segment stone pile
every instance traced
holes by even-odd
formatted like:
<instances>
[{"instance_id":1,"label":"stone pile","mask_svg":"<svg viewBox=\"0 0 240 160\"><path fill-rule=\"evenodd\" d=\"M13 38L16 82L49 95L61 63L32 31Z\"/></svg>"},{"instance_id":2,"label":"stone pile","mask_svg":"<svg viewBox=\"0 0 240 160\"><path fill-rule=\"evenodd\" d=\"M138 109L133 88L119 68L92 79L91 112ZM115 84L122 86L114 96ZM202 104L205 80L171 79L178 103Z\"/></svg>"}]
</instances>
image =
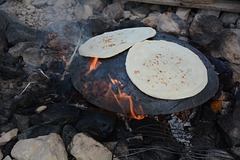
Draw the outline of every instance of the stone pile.
<instances>
[{"instance_id":1,"label":"stone pile","mask_svg":"<svg viewBox=\"0 0 240 160\"><path fill-rule=\"evenodd\" d=\"M222 110L216 113L209 108L208 104L204 104L196 116L197 122L204 126L205 132L216 131L214 125L218 125L219 133L225 135L226 146L221 146L229 149L229 153L219 149L213 149L204 154L210 157L215 154L223 158L233 159L233 156L240 158L239 112L240 70L240 14L216 11L175 7L130 2L122 3L116 0L90 0L8 0L10 1L0 0L0 86L0 111L0 159L9 160L14 159L18 160L22 159L51 160L79 159L83 160L112 159L112 153L114 147L107 148L100 143L115 132L124 132L122 128L115 129L116 117L94 112L85 112L81 110L91 105L85 101L80 105L70 105L62 104L66 95L63 93L74 92L70 80L65 77L65 81L60 81L65 66L58 48L49 45L49 39L64 46L64 57L71 51L70 47L74 48L77 44L78 39L81 31L83 41L93 36L126 24L134 26L143 25L149 25L158 31L172 35L191 44L207 56L219 74L220 84L220 91L225 91L227 95L222 105ZM140 157L133 157L137 160L154 158L178 159L179 155L164 152L164 146L156 151L152 151L150 155L145 154ZM135 139L140 145L154 143L147 140L143 142L141 135ZM119 134L115 137L133 137L132 131L123 136ZM61 36L55 37L51 34L56 33Z\"/></svg>"}]
</instances>

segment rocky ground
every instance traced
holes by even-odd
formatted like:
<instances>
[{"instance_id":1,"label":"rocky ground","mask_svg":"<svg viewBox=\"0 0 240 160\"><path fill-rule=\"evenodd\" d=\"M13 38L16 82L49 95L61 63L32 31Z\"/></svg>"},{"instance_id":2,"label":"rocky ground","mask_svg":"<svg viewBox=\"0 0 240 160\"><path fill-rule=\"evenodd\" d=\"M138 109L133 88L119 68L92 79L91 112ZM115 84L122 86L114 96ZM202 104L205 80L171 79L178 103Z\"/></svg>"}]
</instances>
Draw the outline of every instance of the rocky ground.
<instances>
[{"instance_id":1,"label":"rocky ground","mask_svg":"<svg viewBox=\"0 0 240 160\"><path fill-rule=\"evenodd\" d=\"M0 92L1 108L4 112L0 113L0 159L9 160L14 159L18 160L22 159L26 160L34 159L38 160L49 159L90 159L94 160L101 159L112 159L112 152L117 142L111 139L104 142L113 131L118 121L112 116L81 111L90 105L86 102L73 106L72 96L66 96L72 87L66 77L64 82L59 80L63 77L64 69L66 65L62 57L63 55L68 60L77 45L79 36L82 32L83 40L95 35L105 32L130 23L133 26L148 25L160 32L169 34L189 43L198 49L207 56L218 72L220 81L220 92L225 92L225 99L221 103L223 107L219 109L211 105L213 111L209 108L209 104L204 104L196 114L195 122L204 128L204 133L209 133L217 142L213 145L209 143L198 148L199 157L204 156L210 159L219 156L223 158L233 159L240 156L240 137L239 133L240 127L239 114L240 84L240 14L225 12L164 6L131 2L125 3L115 0L23 0L13 1L0 0L0 81L1 85ZM156 159L160 157L166 157L163 159L187 159L198 155L185 154L181 150L176 154L164 151L165 147L158 144L158 148L147 154L137 155L129 158L137 159ZM121 155L131 155L129 149L133 140L142 145L152 144L148 146L153 147L155 142L149 142L148 139L140 143L143 133L139 132L128 132L124 136L131 137L129 141L118 147L115 153L122 159ZM207 145L212 146L211 150L203 150ZM84 121L79 121L79 117L85 117ZM95 127L89 129L89 122ZM91 115L93 119L88 119L87 115ZM108 126L103 129L98 126ZM191 115L187 111L182 117L186 114ZM194 139L190 142L194 145ZM133 121L132 127L136 125ZM168 139L169 143L173 142Z\"/></svg>"}]
</instances>

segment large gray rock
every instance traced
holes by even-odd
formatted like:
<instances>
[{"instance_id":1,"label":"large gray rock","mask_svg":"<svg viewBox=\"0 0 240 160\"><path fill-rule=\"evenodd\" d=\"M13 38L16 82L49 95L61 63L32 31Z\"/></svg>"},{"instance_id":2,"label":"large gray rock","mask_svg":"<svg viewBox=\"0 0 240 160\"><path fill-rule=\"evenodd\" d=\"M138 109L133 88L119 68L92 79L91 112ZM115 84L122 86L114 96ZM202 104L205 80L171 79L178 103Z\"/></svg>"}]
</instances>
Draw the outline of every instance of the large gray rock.
<instances>
[{"instance_id":1,"label":"large gray rock","mask_svg":"<svg viewBox=\"0 0 240 160\"><path fill-rule=\"evenodd\" d=\"M119 19L123 18L124 13L123 6L119 3L113 3L104 8L102 12L107 15L111 18L115 20L119 20Z\"/></svg>"},{"instance_id":2,"label":"large gray rock","mask_svg":"<svg viewBox=\"0 0 240 160\"><path fill-rule=\"evenodd\" d=\"M186 8L182 8L178 7L176 13L176 15L180 18L184 20L187 20L190 13L191 9Z\"/></svg>"},{"instance_id":3,"label":"large gray rock","mask_svg":"<svg viewBox=\"0 0 240 160\"><path fill-rule=\"evenodd\" d=\"M233 13L225 12L221 15L220 19L222 20L223 24L225 27L229 27L230 24L235 24L235 23L240 16L238 13Z\"/></svg>"},{"instance_id":4,"label":"large gray rock","mask_svg":"<svg viewBox=\"0 0 240 160\"><path fill-rule=\"evenodd\" d=\"M77 0L81 3L80 4L88 5L94 9L92 10L95 10L99 12L103 12L102 11L107 5L106 1L108 0Z\"/></svg>"},{"instance_id":5,"label":"large gray rock","mask_svg":"<svg viewBox=\"0 0 240 160\"><path fill-rule=\"evenodd\" d=\"M37 44L30 42L21 42L19 43L18 43L9 49L8 53L12 55L10 56L16 57L21 56L24 50L28 48L37 47Z\"/></svg>"},{"instance_id":6,"label":"large gray rock","mask_svg":"<svg viewBox=\"0 0 240 160\"><path fill-rule=\"evenodd\" d=\"M197 48L202 52L206 54L208 54L216 58L221 58L225 59L231 63L240 64L240 46L239 44L237 35L233 32L229 30L225 30L218 32L218 33L207 36L203 36L192 40L190 43Z\"/></svg>"},{"instance_id":7,"label":"large gray rock","mask_svg":"<svg viewBox=\"0 0 240 160\"><path fill-rule=\"evenodd\" d=\"M149 7L143 6L142 6L135 8L131 8L131 11L135 17L140 18L145 18L150 12L148 8Z\"/></svg>"},{"instance_id":8,"label":"large gray rock","mask_svg":"<svg viewBox=\"0 0 240 160\"><path fill-rule=\"evenodd\" d=\"M232 69L233 73L233 80L236 82L240 82L240 64L227 63L229 64L227 65Z\"/></svg>"},{"instance_id":9,"label":"large gray rock","mask_svg":"<svg viewBox=\"0 0 240 160\"><path fill-rule=\"evenodd\" d=\"M104 14L102 15L95 15L88 18L87 23L88 27L90 28L94 35L95 34L100 34L104 32L112 26L112 22L109 16L108 16Z\"/></svg>"},{"instance_id":10,"label":"large gray rock","mask_svg":"<svg viewBox=\"0 0 240 160\"><path fill-rule=\"evenodd\" d=\"M20 42L36 42L40 44L41 45L46 37L46 32L40 30L29 28L28 26L18 23L11 23L7 28L6 33L6 37L8 41L11 45L14 45Z\"/></svg>"},{"instance_id":11,"label":"large gray rock","mask_svg":"<svg viewBox=\"0 0 240 160\"><path fill-rule=\"evenodd\" d=\"M78 160L111 160L112 158L112 153L105 147L103 145L92 138L88 136L83 133L79 133L74 136L72 141L68 148L69 152ZM118 160L118 158L114 158L117 160Z\"/></svg>"},{"instance_id":12,"label":"large gray rock","mask_svg":"<svg viewBox=\"0 0 240 160\"><path fill-rule=\"evenodd\" d=\"M199 10L198 13L200 15L212 15L217 17L218 18L220 14L220 11L212 10Z\"/></svg>"},{"instance_id":13,"label":"large gray rock","mask_svg":"<svg viewBox=\"0 0 240 160\"><path fill-rule=\"evenodd\" d=\"M187 35L187 25L186 21L185 21L180 18L175 14L173 13L168 12L163 14L162 14L159 19L159 22L157 26L157 30L160 32L162 32L170 34L179 35L183 35L181 36Z\"/></svg>"},{"instance_id":14,"label":"large gray rock","mask_svg":"<svg viewBox=\"0 0 240 160\"><path fill-rule=\"evenodd\" d=\"M7 156L2 160L12 160L12 159L9 155Z\"/></svg>"},{"instance_id":15,"label":"large gray rock","mask_svg":"<svg viewBox=\"0 0 240 160\"><path fill-rule=\"evenodd\" d=\"M0 146L3 146L4 145L12 139L12 138L17 136L18 130L19 129L14 129L6 133L1 133L0 140Z\"/></svg>"},{"instance_id":16,"label":"large gray rock","mask_svg":"<svg viewBox=\"0 0 240 160\"><path fill-rule=\"evenodd\" d=\"M161 13L159 12L156 12L149 14L149 16L143 19L142 22L152 27L153 28L154 28L158 25L159 19L159 18L161 15Z\"/></svg>"},{"instance_id":17,"label":"large gray rock","mask_svg":"<svg viewBox=\"0 0 240 160\"><path fill-rule=\"evenodd\" d=\"M76 0L57 0L54 5L56 7L62 8L66 8L67 7L68 8L73 6L77 4Z\"/></svg>"},{"instance_id":18,"label":"large gray rock","mask_svg":"<svg viewBox=\"0 0 240 160\"><path fill-rule=\"evenodd\" d=\"M28 48L23 51L22 56L25 63L34 67L39 67L43 64L44 60L40 53L42 52L40 52L41 50L39 48L35 47L31 48Z\"/></svg>"},{"instance_id":19,"label":"large gray rock","mask_svg":"<svg viewBox=\"0 0 240 160\"><path fill-rule=\"evenodd\" d=\"M89 17L93 15L93 10L91 6L87 5L77 4L79 5L75 6L74 14L76 18L76 20L80 21L81 20L85 20L89 18Z\"/></svg>"},{"instance_id":20,"label":"large gray rock","mask_svg":"<svg viewBox=\"0 0 240 160\"><path fill-rule=\"evenodd\" d=\"M189 29L190 35L190 36L192 39L198 37L205 35L207 35L215 33L222 30L222 24L220 20L216 17L212 15L206 15L196 14L192 23Z\"/></svg>"},{"instance_id":21,"label":"large gray rock","mask_svg":"<svg viewBox=\"0 0 240 160\"><path fill-rule=\"evenodd\" d=\"M17 160L67 160L67 153L64 146L63 142L61 138L58 134L52 133L46 136L41 136L34 139L27 139L18 141L14 146L11 152L12 157L13 157Z\"/></svg>"}]
</instances>

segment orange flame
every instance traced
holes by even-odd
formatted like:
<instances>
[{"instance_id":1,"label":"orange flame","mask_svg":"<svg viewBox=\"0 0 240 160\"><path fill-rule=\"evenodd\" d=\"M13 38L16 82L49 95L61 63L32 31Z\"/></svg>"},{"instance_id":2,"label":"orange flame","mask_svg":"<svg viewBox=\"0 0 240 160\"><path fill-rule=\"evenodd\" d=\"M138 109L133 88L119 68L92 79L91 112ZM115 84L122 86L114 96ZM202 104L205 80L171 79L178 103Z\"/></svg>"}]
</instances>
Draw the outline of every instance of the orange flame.
<instances>
[{"instance_id":1,"label":"orange flame","mask_svg":"<svg viewBox=\"0 0 240 160\"><path fill-rule=\"evenodd\" d=\"M123 104L124 106L123 102L126 101L126 98L129 102L131 114L129 117L129 118L133 118L139 120L143 119L144 118L148 116L144 115L143 110L140 104L137 108L134 108L133 102L131 96L130 96L127 94L122 92L120 88L118 86L118 95L113 92L111 85L111 83L109 83L109 88L115 99L120 106L123 110L125 113L124 109ZM122 86L123 86L121 82L115 79L112 79L110 75L109 76L109 77L111 81L114 85L117 83L118 83ZM135 114L137 112L142 114L138 115Z\"/></svg>"},{"instance_id":2,"label":"orange flame","mask_svg":"<svg viewBox=\"0 0 240 160\"><path fill-rule=\"evenodd\" d=\"M102 63L98 61L98 57L95 57L92 61L88 72L84 75L87 76L92 72L92 71L97 69L100 64L102 64Z\"/></svg>"},{"instance_id":3,"label":"orange flame","mask_svg":"<svg viewBox=\"0 0 240 160\"><path fill-rule=\"evenodd\" d=\"M109 77L112 83L115 85L118 83L123 87L123 84L119 81L115 79L112 79L110 75L109 76Z\"/></svg>"},{"instance_id":4,"label":"orange flame","mask_svg":"<svg viewBox=\"0 0 240 160\"><path fill-rule=\"evenodd\" d=\"M213 100L210 105L210 108L215 112L216 112L220 111L222 107L222 103L225 98L225 94L223 91L221 95L218 99L219 100Z\"/></svg>"}]
</instances>

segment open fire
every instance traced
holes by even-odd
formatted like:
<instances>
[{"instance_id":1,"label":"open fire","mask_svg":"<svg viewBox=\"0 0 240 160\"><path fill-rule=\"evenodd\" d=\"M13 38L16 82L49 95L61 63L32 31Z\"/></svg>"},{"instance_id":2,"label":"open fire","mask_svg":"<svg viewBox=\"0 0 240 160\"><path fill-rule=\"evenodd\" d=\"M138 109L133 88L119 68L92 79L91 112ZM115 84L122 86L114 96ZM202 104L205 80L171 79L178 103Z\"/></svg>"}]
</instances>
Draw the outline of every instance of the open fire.
<instances>
[{"instance_id":1,"label":"open fire","mask_svg":"<svg viewBox=\"0 0 240 160\"><path fill-rule=\"evenodd\" d=\"M239 83L229 83L232 78L232 70L226 67L230 59L219 58L212 58L217 63L205 63L210 56L206 59L201 56L201 52L206 55L197 43L195 47L202 52L197 51L187 43L180 41L176 38L163 34L159 29L162 25L154 28L160 33L152 40L164 40L173 42L190 49L200 57L206 67L210 68L209 75L219 73L220 88L215 97L209 94L217 86L215 79L209 79L210 83L200 96L182 100L164 100L151 97L138 90L127 76L124 64L126 59L127 51L110 58L87 57L79 56L77 47L91 37L112 30L143 26L141 24L126 20L113 22L115 24L108 24L109 28L103 25L97 28L103 20L95 15L88 20L80 21L76 20L53 22L48 28L36 29L21 24L0 11L0 22L7 21L6 26L0 24L0 39L6 41L6 45L0 43L0 50L3 49L0 55L0 81L1 85L0 118L1 141L4 134L12 130L17 132L15 138L5 144L1 143L0 152L5 157L9 155L12 159L18 159L10 152L16 149L15 143L28 141L30 139L38 141L45 151L52 150L45 145L44 139L40 142L38 136L49 137L58 135L60 141L53 142L64 142L62 150L55 147L55 143L49 146L54 146L54 154L59 155L64 149L65 159L75 159L79 158L73 153L73 145L80 132L108 147L110 159L169 159L173 160L184 159L211 159L215 158L230 159L239 158L240 152L239 148L240 140L238 132L239 128ZM209 46L220 46L224 49L224 44L228 43L233 48L232 43L223 39L229 35L220 37L212 37L221 44ZM175 9L170 8L171 14L161 13L162 18L167 15L175 22L182 22L175 19ZM50 14L45 10L40 13L39 9L47 7L52 8L54 7L46 5L39 8L35 7L36 16L43 13ZM21 145L20 149L34 149L36 143L30 143L26 145ZM19 151L25 155L33 154L35 158L39 151ZM190 9L190 19L199 14L197 10ZM32 7L21 10L18 14L26 12L25 17L32 13L28 12ZM81 4L74 4L69 8L78 11ZM191 41L197 37L177 34ZM95 146L99 145L88 140L84 144ZM187 30L192 29L191 22L185 26ZM86 154L90 156L93 149L89 149ZM136 7L128 5L129 10ZM78 146L77 149L83 149L83 146ZM59 14L65 10L61 9ZM210 101L206 99L213 97ZM77 44L78 40L82 43ZM221 93L222 87L224 92Z\"/></svg>"}]
</instances>

